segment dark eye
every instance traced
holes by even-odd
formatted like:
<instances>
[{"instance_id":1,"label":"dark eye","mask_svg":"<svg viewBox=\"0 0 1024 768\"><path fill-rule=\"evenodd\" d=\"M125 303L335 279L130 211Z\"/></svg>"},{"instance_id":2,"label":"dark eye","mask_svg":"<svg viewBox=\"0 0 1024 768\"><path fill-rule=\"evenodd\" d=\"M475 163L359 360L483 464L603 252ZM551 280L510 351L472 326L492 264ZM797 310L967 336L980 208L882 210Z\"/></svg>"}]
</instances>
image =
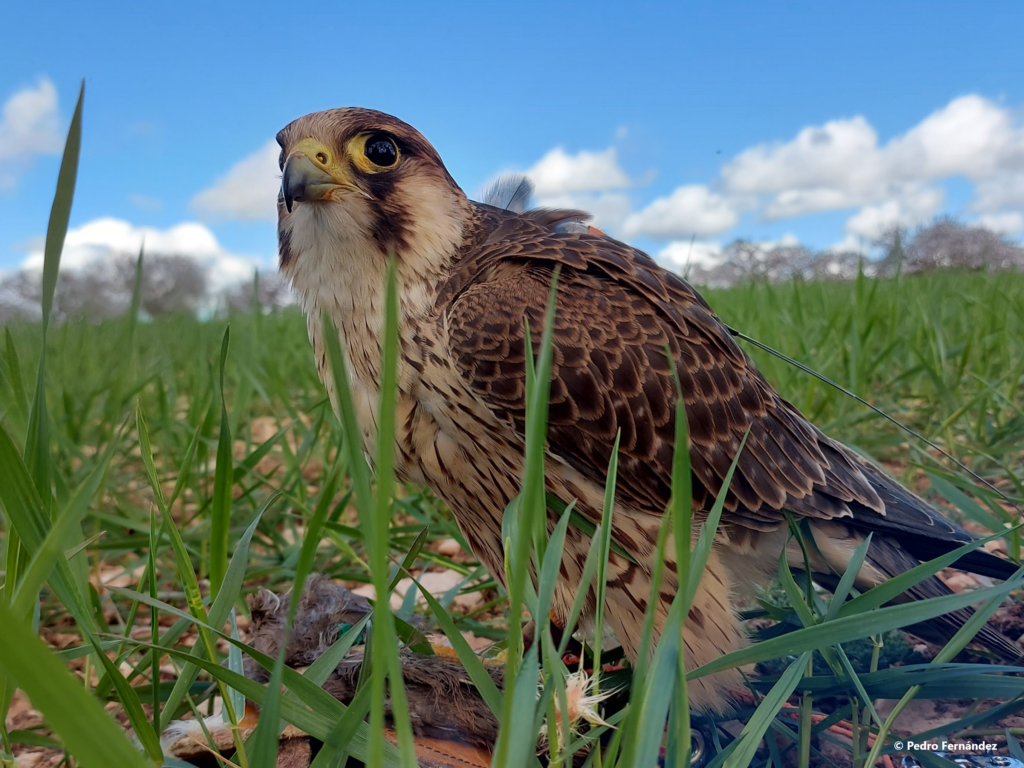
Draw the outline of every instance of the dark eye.
<instances>
[{"instance_id":1,"label":"dark eye","mask_svg":"<svg viewBox=\"0 0 1024 768\"><path fill-rule=\"evenodd\" d=\"M383 167L392 167L398 162L398 149L393 140L388 136L384 134L374 134L367 139L364 150L365 157L378 166Z\"/></svg>"}]
</instances>

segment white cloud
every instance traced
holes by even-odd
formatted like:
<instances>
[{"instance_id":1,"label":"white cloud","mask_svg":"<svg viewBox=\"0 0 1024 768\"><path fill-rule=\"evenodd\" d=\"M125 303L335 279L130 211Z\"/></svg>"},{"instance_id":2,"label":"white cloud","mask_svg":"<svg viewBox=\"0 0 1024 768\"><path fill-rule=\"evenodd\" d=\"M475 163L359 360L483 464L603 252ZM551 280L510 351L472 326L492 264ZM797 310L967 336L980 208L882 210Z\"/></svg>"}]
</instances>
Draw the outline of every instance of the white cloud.
<instances>
[{"instance_id":1,"label":"white cloud","mask_svg":"<svg viewBox=\"0 0 1024 768\"><path fill-rule=\"evenodd\" d=\"M677 271L682 271L694 266L707 269L716 266L721 262L723 249L721 243L706 241L672 241L656 255L656 259L664 265Z\"/></svg>"},{"instance_id":2,"label":"white cloud","mask_svg":"<svg viewBox=\"0 0 1024 768\"><path fill-rule=\"evenodd\" d=\"M280 148L274 140L270 140L259 149L233 165L225 175L217 179L213 185L195 195L190 202L190 208L212 218L250 220L277 220L276 202L280 185L280 173L279 164Z\"/></svg>"},{"instance_id":3,"label":"white cloud","mask_svg":"<svg viewBox=\"0 0 1024 768\"><path fill-rule=\"evenodd\" d=\"M795 247L801 245L800 239L794 233L788 232L774 240L767 240L757 241L757 244L765 250L771 250L775 248Z\"/></svg>"},{"instance_id":4,"label":"white cloud","mask_svg":"<svg viewBox=\"0 0 1024 768\"><path fill-rule=\"evenodd\" d=\"M147 253L185 256L195 260L208 270L211 289L215 291L251 279L259 260L230 253L221 246L214 235L205 225L195 222L186 222L163 230L150 227L139 227L120 219L103 217L68 230L61 260L61 268L75 270L84 268L105 260L129 254L136 255L143 244ZM30 270L41 270L43 263L43 249L41 240L35 240L21 266Z\"/></svg>"},{"instance_id":5,"label":"white cloud","mask_svg":"<svg viewBox=\"0 0 1024 768\"><path fill-rule=\"evenodd\" d=\"M525 175L533 185L533 199L527 204L531 207L581 210L593 216L590 223L604 231L617 230L632 210L631 198L623 191L634 183L618 165L616 149L612 147L598 152L584 150L571 156L561 146L548 151L530 170L512 172L512 176ZM498 179L508 174L498 174L485 184L483 189L489 190Z\"/></svg>"},{"instance_id":6,"label":"white cloud","mask_svg":"<svg viewBox=\"0 0 1024 768\"><path fill-rule=\"evenodd\" d=\"M59 154L63 145L63 138L60 133L57 90L49 79L42 78L35 87L25 88L15 93L4 103L0 117L0 171L0 191L13 189L17 183L17 172L28 166L35 156L45 154Z\"/></svg>"},{"instance_id":7,"label":"white cloud","mask_svg":"<svg viewBox=\"0 0 1024 768\"><path fill-rule=\"evenodd\" d=\"M776 194L762 209L763 216L770 220L794 218L824 211L854 207L868 200L877 199L877 195L856 194L851 191L821 187L816 188L783 190Z\"/></svg>"},{"instance_id":8,"label":"white cloud","mask_svg":"<svg viewBox=\"0 0 1024 768\"><path fill-rule=\"evenodd\" d=\"M998 173L988 178L978 181L976 185L976 196L971 206L974 211L988 213L1008 209L1024 209L1024 171L1016 173L1008 172Z\"/></svg>"},{"instance_id":9,"label":"white cloud","mask_svg":"<svg viewBox=\"0 0 1024 768\"><path fill-rule=\"evenodd\" d=\"M933 181L960 176L976 182L978 194L975 209L989 211L1013 205L1024 205L1024 176L1013 175L1013 169L1024 169L1024 125L1010 111L978 95L967 95L953 100L904 133L881 146L876 131L863 116L831 121L802 129L790 142L757 145L739 154L721 169L726 190L734 194L748 194L763 197L763 214L769 218L787 218L828 210L881 204L916 195L921 186Z\"/></svg>"},{"instance_id":10,"label":"white cloud","mask_svg":"<svg viewBox=\"0 0 1024 768\"><path fill-rule=\"evenodd\" d=\"M626 194L619 192L606 192L597 194L576 193L537 198L536 207L575 209L587 212L593 217L589 223L605 231L617 230L631 212L631 202Z\"/></svg>"},{"instance_id":11,"label":"white cloud","mask_svg":"<svg viewBox=\"0 0 1024 768\"><path fill-rule=\"evenodd\" d=\"M5 102L0 121L0 159L23 158L36 154L59 154L63 144L63 138L60 134L57 107L57 92L50 79L42 78L35 88L27 88L17 92Z\"/></svg>"},{"instance_id":12,"label":"white cloud","mask_svg":"<svg viewBox=\"0 0 1024 768\"><path fill-rule=\"evenodd\" d=\"M979 95L968 95L953 100L945 107L930 115L903 136L893 139L883 150L889 165L907 179L933 179L954 176L983 178L1008 165L1021 165L1024 161L1024 127L1014 125L1009 112Z\"/></svg>"},{"instance_id":13,"label":"white cloud","mask_svg":"<svg viewBox=\"0 0 1024 768\"><path fill-rule=\"evenodd\" d=\"M878 170L867 160L875 156L877 149L877 133L863 117L853 119L829 121L825 125L803 128L792 141L784 144L758 145L742 152L722 168L722 177L727 189L734 193L771 196L764 214L770 218L785 218L833 208L847 207L870 195L864 193L878 185Z\"/></svg>"},{"instance_id":14,"label":"white cloud","mask_svg":"<svg viewBox=\"0 0 1024 768\"><path fill-rule=\"evenodd\" d=\"M525 173L535 185L535 193L541 198L581 192L598 192L629 187L632 181L619 166L615 147L610 147L602 152L581 151L575 155L570 155L561 147L555 147Z\"/></svg>"},{"instance_id":15,"label":"white cloud","mask_svg":"<svg viewBox=\"0 0 1024 768\"><path fill-rule=\"evenodd\" d=\"M795 188L811 189L834 186L847 180L850 169L857 161L877 150L877 134L867 120L859 116L851 119L830 121L821 126L803 128L792 141L786 143L762 144L743 151L723 167L722 176L729 189L736 192L763 193Z\"/></svg>"},{"instance_id":16,"label":"white cloud","mask_svg":"<svg viewBox=\"0 0 1024 768\"><path fill-rule=\"evenodd\" d=\"M684 239L691 235L704 236L723 232L735 226L740 218L734 202L702 185L686 185L677 188L668 197L658 198L641 210L629 216L623 224L623 233L627 236L645 236L661 240Z\"/></svg>"},{"instance_id":17,"label":"white cloud","mask_svg":"<svg viewBox=\"0 0 1024 768\"><path fill-rule=\"evenodd\" d=\"M825 249L834 253L850 253L863 254L866 249L870 247L870 243L865 243L864 239L854 234L847 233L844 238Z\"/></svg>"},{"instance_id":18,"label":"white cloud","mask_svg":"<svg viewBox=\"0 0 1024 768\"><path fill-rule=\"evenodd\" d=\"M994 214L988 214L981 216L978 222L981 225L995 232L1012 235L1024 232L1024 213L1017 211Z\"/></svg>"},{"instance_id":19,"label":"white cloud","mask_svg":"<svg viewBox=\"0 0 1024 768\"><path fill-rule=\"evenodd\" d=\"M910 227L924 222L933 217L941 207L944 201L944 190L933 187L928 187L915 190L896 199L891 199L877 205L865 207L847 221L845 226L847 233L872 242L893 226Z\"/></svg>"}]
</instances>

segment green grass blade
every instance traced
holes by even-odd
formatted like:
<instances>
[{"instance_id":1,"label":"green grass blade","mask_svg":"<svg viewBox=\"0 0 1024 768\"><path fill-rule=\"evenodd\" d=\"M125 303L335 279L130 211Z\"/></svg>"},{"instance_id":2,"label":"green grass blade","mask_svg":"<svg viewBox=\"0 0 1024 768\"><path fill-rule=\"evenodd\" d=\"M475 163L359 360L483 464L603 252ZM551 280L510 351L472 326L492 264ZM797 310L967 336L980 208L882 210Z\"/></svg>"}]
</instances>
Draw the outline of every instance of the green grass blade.
<instances>
[{"instance_id":1,"label":"green grass blade","mask_svg":"<svg viewBox=\"0 0 1024 768\"><path fill-rule=\"evenodd\" d=\"M527 407L525 437L526 444L524 477L522 490L526 503L521 506L521 511L527 511L525 523L532 533L537 560L543 557L547 534L544 473L546 457L546 446L549 398L553 360L553 338L557 304L559 271L557 267L552 277L540 346L537 354L535 370L531 371L533 361L532 350L527 355L527 376L532 382L527 391ZM526 336L528 345L532 348L532 339L527 321ZM539 622L542 617L534 617Z\"/></svg>"},{"instance_id":2,"label":"green grass blade","mask_svg":"<svg viewBox=\"0 0 1024 768\"><path fill-rule=\"evenodd\" d=\"M700 531L697 543L691 556L689 577L687 583L686 605L688 610L692 604L714 542L724 507L726 496L746 443L749 433L749 427L742 439L711 510Z\"/></svg>"},{"instance_id":3,"label":"green grass blade","mask_svg":"<svg viewBox=\"0 0 1024 768\"><path fill-rule=\"evenodd\" d=\"M254 517L238 542L220 592L213 602L208 613L201 611L192 614L194 618L203 618L209 621L212 626L221 627L226 620L240 591L246 568L250 542L258 524L264 513L279 498L277 493L268 499ZM182 670L166 703L161 722L161 729L165 729L178 705L198 675L198 668L186 665ZM172 528L172 546L183 549L179 534ZM203 653L205 643L197 643L192 649L193 656L198 657ZM187 573L195 577L189 562ZM179 574L186 580L189 576L179 570ZM176 550L176 556L180 558L181 552Z\"/></svg>"},{"instance_id":4,"label":"green grass blade","mask_svg":"<svg viewBox=\"0 0 1024 768\"><path fill-rule=\"evenodd\" d=\"M888 606L852 616L843 616L833 621L789 633L725 655L688 673L690 680L718 671L846 642L921 622L955 610L992 599L1002 599L1014 589L1019 588L1021 579L1017 578L998 586L918 601L913 603Z\"/></svg>"},{"instance_id":5,"label":"green grass blade","mask_svg":"<svg viewBox=\"0 0 1024 768\"><path fill-rule=\"evenodd\" d=\"M502 710L502 694L498 689L483 663L470 646L449 615L435 598L426 590L420 587L421 592L463 666L479 693L496 717L500 718Z\"/></svg>"},{"instance_id":6,"label":"green grass blade","mask_svg":"<svg viewBox=\"0 0 1024 768\"><path fill-rule=\"evenodd\" d=\"M604 492L601 523L599 527L600 533L594 540L598 542L599 547L596 553L597 580L595 594L596 599L594 623L594 651L595 659L601 659L604 629L604 616L606 604L607 576L608 561L612 545L613 516L616 491L621 430L617 430L609 463ZM601 664L596 664L594 668L595 690L599 690L601 670ZM586 589L581 583L581 593L585 595Z\"/></svg>"},{"instance_id":7,"label":"green grass blade","mask_svg":"<svg viewBox=\"0 0 1024 768\"><path fill-rule=\"evenodd\" d=\"M233 671L240 674L244 674L244 661L241 649L231 644L228 649L227 665ZM233 689L228 689L230 700L231 710L236 713L242 713L245 709L244 695ZM231 637L239 640L238 622L234 606L229 614L228 619Z\"/></svg>"},{"instance_id":8,"label":"green grass blade","mask_svg":"<svg viewBox=\"0 0 1024 768\"><path fill-rule=\"evenodd\" d=\"M999 607L1003 601L1005 594L994 593L986 597L986 602L971 615L933 659L932 664L942 664L950 661L966 647ZM885 745L887 735L899 715L919 692L919 686L914 686L908 690L895 706L879 730L866 765L875 765L878 757ZM1024 575L1024 565L1002 586L1008 583L1012 586L1020 582ZM990 590L980 590L975 593L980 599L982 593Z\"/></svg>"},{"instance_id":9,"label":"green grass blade","mask_svg":"<svg viewBox=\"0 0 1024 768\"><path fill-rule=\"evenodd\" d=\"M870 533L853 554L836 588L833 592L833 597L825 617L826 621L835 619L853 587L856 579L859 574L871 544L874 533Z\"/></svg>"},{"instance_id":10,"label":"green grass blade","mask_svg":"<svg viewBox=\"0 0 1024 768\"><path fill-rule=\"evenodd\" d=\"M507 559L510 628L506 668L506 685L499 736L494 759L499 764L505 764L512 740L507 734L516 704L514 681L518 679L519 664L523 646L521 619L522 606L530 603L528 583L530 564L530 546L532 542L539 569L543 558L547 532L547 514L545 473L548 406L553 358L553 335L556 310L559 271L556 267L552 280L535 367L530 322L525 318L526 360L526 414L524 474L518 503L511 504L508 511L515 516L508 528L511 533L511 540L506 539L504 547ZM546 634L549 617L533 610L537 638ZM536 643L532 648L536 665ZM531 684L536 686L536 673Z\"/></svg>"},{"instance_id":11,"label":"green grass blade","mask_svg":"<svg viewBox=\"0 0 1024 768\"><path fill-rule=\"evenodd\" d=\"M355 501L361 517L372 512L374 501L372 496L369 471L361 449L362 440L353 402L346 358L339 339L339 332L334 325L333 320L325 310L321 315L322 333L327 353L328 364L335 390L338 413L342 428L345 448L348 458L348 469L355 492Z\"/></svg>"},{"instance_id":12,"label":"green grass blade","mask_svg":"<svg viewBox=\"0 0 1024 768\"><path fill-rule=\"evenodd\" d=\"M155 599L158 593L158 578L156 568L156 563L158 555L158 537L155 512L151 506L150 511L149 544L146 571L151 597ZM160 656L154 653L150 655L149 663L151 684L154 692L152 704L152 720L154 732L159 734L161 710L158 685L160 680ZM160 639L158 610L150 608L150 638L153 645L158 644ZM133 622L128 620L126 634L130 634Z\"/></svg>"},{"instance_id":13,"label":"green grass blade","mask_svg":"<svg viewBox=\"0 0 1024 768\"><path fill-rule=\"evenodd\" d=\"M769 693L761 702L750 719L744 727L738 739L738 744L723 764L723 768L745 768L750 765L765 733L778 713L784 705L799 683L810 656L810 652L806 651L789 666Z\"/></svg>"},{"instance_id":14,"label":"green grass blade","mask_svg":"<svg viewBox=\"0 0 1024 768\"><path fill-rule=\"evenodd\" d=\"M321 493L321 497L305 535L301 549L284 633L271 675L267 694L258 726L246 742L246 749L252 768L273 768L277 763L277 746L280 732L279 721L281 684L284 673L284 664L295 616L301 601L306 580L311 570L338 481L338 474L335 469L330 475Z\"/></svg>"},{"instance_id":15,"label":"green grass blade","mask_svg":"<svg viewBox=\"0 0 1024 768\"><path fill-rule=\"evenodd\" d=\"M283 642L274 664L261 711L258 726L246 740L245 749L251 768L274 768L277 764L277 757L280 731L281 687L285 667L284 660L287 650L287 642Z\"/></svg>"},{"instance_id":16,"label":"green grass blade","mask_svg":"<svg viewBox=\"0 0 1024 768\"><path fill-rule=\"evenodd\" d=\"M677 682L677 667L682 645L683 603L682 597L677 595L667 617L646 678L647 683L641 692L636 718L636 733L629 764L637 768L656 764L665 728L665 724Z\"/></svg>"},{"instance_id":17,"label":"green grass blade","mask_svg":"<svg viewBox=\"0 0 1024 768\"><path fill-rule=\"evenodd\" d=\"M0 424L0 502L3 506L9 523L18 533L23 542L34 552L42 545L47 533L47 509L23 460L6 429Z\"/></svg>"},{"instance_id":18,"label":"green grass blade","mask_svg":"<svg viewBox=\"0 0 1024 768\"><path fill-rule=\"evenodd\" d=\"M187 484L201 434L202 425L195 430L191 440L177 468L177 478L170 497L166 501L166 506L171 507L184 489ZM156 473L150 466L152 459L151 452L147 451L148 459L147 469L151 485L156 478Z\"/></svg>"},{"instance_id":19,"label":"green grass blade","mask_svg":"<svg viewBox=\"0 0 1024 768\"><path fill-rule=\"evenodd\" d=\"M511 701L511 706L506 716L502 719L497 743L492 761L493 768L504 766L525 766L531 763L531 758L535 759L537 730L536 723L538 707L537 686L539 670L538 653L539 643L534 643L524 656L522 664L514 681L506 682L507 690L506 695Z\"/></svg>"},{"instance_id":20,"label":"green grass blade","mask_svg":"<svg viewBox=\"0 0 1024 768\"><path fill-rule=\"evenodd\" d=\"M25 464L6 430L0 424L0 502L3 506L10 524L14 528L29 557L35 555L44 544L51 525L48 513ZM82 632L89 634L94 631L95 624L84 596L78 589L67 557L57 556L55 560L55 570L50 577L51 586L57 596L73 615ZM62 556L64 540L57 543Z\"/></svg>"},{"instance_id":21,"label":"green grass blade","mask_svg":"<svg viewBox=\"0 0 1024 768\"><path fill-rule=\"evenodd\" d=\"M161 765L164 757L159 737L144 711L137 690L130 685L116 665L98 647L96 656L102 664L107 674L113 683L130 724L133 730L153 764L157 766Z\"/></svg>"},{"instance_id":22,"label":"green grass blade","mask_svg":"<svg viewBox=\"0 0 1024 768\"><path fill-rule=\"evenodd\" d=\"M391 701L393 725L397 734L403 765L407 768L415 768L416 760L413 736L400 660L395 648L397 641L394 617L389 603L388 555L390 548L389 528L395 482L394 471L395 427L395 411L397 406L399 346L399 306L396 263L391 258L388 264L384 313L384 336L381 351L381 376L380 399L377 423L381 439L377 440L377 486L373 514L363 526L369 533L371 575L376 589L374 608L373 657L375 661L371 679L374 701L371 711L371 733L378 733L383 727L384 672L387 671L388 693ZM375 742L371 742L371 764L381 757L374 748Z\"/></svg>"},{"instance_id":23,"label":"green grass blade","mask_svg":"<svg viewBox=\"0 0 1024 768\"><path fill-rule=\"evenodd\" d=\"M804 628L814 626L818 623L811 606L807 604L806 597L801 591L795 580L789 567L786 548L782 548L778 560L779 566L778 571L781 583L792 607Z\"/></svg>"},{"instance_id":24,"label":"green grass blade","mask_svg":"<svg viewBox=\"0 0 1024 768\"><path fill-rule=\"evenodd\" d=\"M673 518L677 588L689 596L691 582L703 576L703 563L694 575L691 569L691 549L693 514L692 474L689 453L688 428L684 400L677 373L675 374L676 392L674 450L673 455L669 511ZM667 674L675 673L674 685L670 688L672 695L667 752L679 765L688 765L690 761L691 741L689 702L685 663L685 643L679 642L674 654L674 669L666 669ZM721 512L704 527L711 529L708 538L713 539ZM687 616L691 605L684 603L679 608L680 616ZM745 443L741 443L734 458L734 466L742 452ZM665 349L666 359L674 362L667 343ZM680 618L678 633L682 632L685 619ZM731 483L731 475L722 485L727 488ZM665 716L669 716L669 706L665 706ZM642 723L646 713L641 710Z\"/></svg>"},{"instance_id":25,"label":"green grass blade","mask_svg":"<svg viewBox=\"0 0 1024 768\"><path fill-rule=\"evenodd\" d=\"M53 482L51 470L49 427L49 419L46 401L45 378L45 351L40 357L40 363L37 375L36 386L30 415L25 452L25 462L47 513L50 511L52 495L51 486Z\"/></svg>"},{"instance_id":26,"label":"green grass blade","mask_svg":"<svg viewBox=\"0 0 1024 768\"><path fill-rule=\"evenodd\" d=\"M38 598L39 590L44 582L48 580L59 558L67 559L64 550L64 543L73 529L79 525L97 491L113 455L113 449L116 443L112 442L70 503L58 513L53 525L37 550L22 579L17 585L13 606L14 612L19 615L26 615Z\"/></svg>"},{"instance_id":27,"label":"green grass blade","mask_svg":"<svg viewBox=\"0 0 1024 768\"><path fill-rule=\"evenodd\" d=\"M362 686L352 699L347 710L340 718L324 740L321 750L314 759L309 768L343 768L343 761L347 747L357 732L357 727L363 724L364 719L369 711L371 690L369 686Z\"/></svg>"},{"instance_id":28,"label":"green grass blade","mask_svg":"<svg viewBox=\"0 0 1024 768\"><path fill-rule=\"evenodd\" d=\"M5 605L0 604L0 624L5 628L0 634L0 665L29 696L34 706L41 711L54 732L58 734L69 751L84 768L105 768L114 765L130 768L144 768L149 764L131 744L120 727L107 714L100 703L88 693L24 622Z\"/></svg>"},{"instance_id":29,"label":"green grass blade","mask_svg":"<svg viewBox=\"0 0 1024 768\"><path fill-rule=\"evenodd\" d=\"M214 595L220 590L227 567L232 501L233 479L233 463L231 431L224 390L226 364L230 339L230 327L225 329L222 342L220 358L220 382L221 416L220 430L217 447L213 498L210 516L211 521L210 544L210 574L211 590Z\"/></svg>"},{"instance_id":30,"label":"green grass blade","mask_svg":"<svg viewBox=\"0 0 1024 768\"><path fill-rule=\"evenodd\" d=\"M570 524L588 536L592 538L596 535L597 524L588 519L578 510L573 509L570 518ZM557 516L561 515L567 505L551 493L547 493L547 507L549 511ZM630 563L638 564L637 560L620 544L611 538L610 543L610 550Z\"/></svg>"},{"instance_id":31,"label":"green grass blade","mask_svg":"<svg viewBox=\"0 0 1024 768\"><path fill-rule=\"evenodd\" d=\"M333 645L318 658L301 674L316 685L322 685L334 671L353 645L357 643L364 629L373 615L369 613L350 627L344 634L339 637Z\"/></svg>"},{"instance_id":32,"label":"green grass blade","mask_svg":"<svg viewBox=\"0 0 1024 768\"><path fill-rule=\"evenodd\" d=\"M927 472L928 476L933 488L947 501L963 512L966 517L992 531L997 531L1003 529L1003 520L999 520L960 490L934 472Z\"/></svg>"},{"instance_id":33,"label":"green grass blade","mask_svg":"<svg viewBox=\"0 0 1024 768\"><path fill-rule=\"evenodd\" d=\"M82 110L84 99L84 81L83 81L70 125L58 177L56 190L51 210L44 249L44 261L42 281L42 309L44 340L49 323L58 276L61 255L70 217L76 183L81 143L82 117Z\"/></svg>"},{"instance_id":34,"label":"green grass blade","mask_svg":"<svg viewBox=\"0 0 1024 768\"><path fill-rule=\"evenodd\" d=\"M361 451L362 439L353 403L346 360L333 319L325 312L321 316L322 331L335 390L335 403L342 426L350 474L355 491L356 503L370 558L371 574L376 590L373 642L376 646L371 656L381 663L372 664L371 683L374 690L371 711L371 730L377 732L383 725L384 674L391 679L391 696L404 766L411 768L416 764L402 677L394 645L397 641L394 620L388 601L388 531L393 485L393 440L379 439L377 461L378 481L377 496L372 494L365 458ZM378 430L381 435L393 434L394 414L397 390L398 320L397 277L393 263L389 261L382 356L382 378ZM383 745L379 740L372 740L370 762L377 763Z\"/></svg>"},{"instance_id":35,"label":"green grass blade","mask_svg":"<svg viewBox=\"0 0 1024 768\"><path fill-rule=\"evenodd\" d=\"M82 110L84 98L84 85L83 81L70 126L58 175L57 185L51 209L44 248L44 260L41 289L42 329L43 342L40 355L35 394L30 412L25 453L25 461L48 514L50 505L51 467L49 436L49 419L46 402L45 377L47 335L59 271L60 261L74 197L81 143Z\"/></svg>"},{"instance_id":36,"label":"green grass blade","mask_svg":"<svg viewBox=\"0 0 1024 768\"><path fill-rule=\"evenodd\" d=\"M545 552L538 582L538 603L537 614L542 615L548 615L559 574L559 568L562 558L567 528L574 503L566 508L552 532Z\"/></svg>"},{"instance_id":37,"label":"green grass blade","mask_svg":"<svg viewBox=\"0 0 1024 768\"><path fill-rule=\"evenodd\" d=\"M407 572L412 568L424 545L426 543L429 532L429 527L425 526L420 532L409 549L400 567L397 569L388 586L388 593L392 592L402 577L402 572ZM415 594L416 590L410 590L411 593Z\"/></svg>"},{"instance_id":38,"label":"green grass blade","mask_svg":"<svg viewBox=\"0 0 1024 768\"><path fill-rule=\"evenodd\" d=\"M19 358L11 331L8 326L5 330L5 355L9 382L13 404L22 418L27 420L29 412L29 405ZM10 407L11 403L7 403L5 407Z\"/></svg>"},{"instance_id":39,"label":"green grass blade","mask_svg":"<svg viewBox=\"0 0 1024 768\"><path fill-rule=\"evenodd\" d=\"M306 529L296 569L293 587L293 598L290 602L287 623L289 627L293 624L308 576L312 571L318 547L322 537L326 520L331 510L333 500L339 481L339 474L336 468L329 475L321 491L320 498L310 521Z\"/></svg>"},{"instance_id":40,"label":"green grass blade","mask_svg":"<svg viewBox=\"0 0 1024 768\"><path fill-rule=\"evenodd\" d=\"M850 616L866 612L885 604L916 584L951 566L967 553L982 546L986 543L1005 536L1005 532L1000 532L974 541L957 548L946 554L916 566L901 574L888 580L841 605L838 611L840 617Z\"/></svg>"},{"instance_id":41,"label":"green grass blade","mask_svg":"<svg viewBox=\"0 0 1024 768\"><path fill-rule=\"evenodd\" d=\"M281 700L281 717L314 738L324 741L347 710L343 704L322 689L286 666L284 670L283 681L288 690ZM205 658L192 656L187 652L174 648L160 648L154 649L199 667L224 685L239 691L258 705L263 705L267 691L266 687ZM370 740L364 723L360 725L352 739L352 754L359 759L367 761ZM383 743L382 768L400 768L398 751L389 744ZM273 669L274 660L245 645L243 650L267 669ZM135 645L150 648L148 643L136 640ZM221 633L221 637L232 643L230 636Z\"/></svg>"},{"instance_id":42,"label":"green grass blade","mask_svg":"<svg viewBox=\"0 0 1024 768\"><path fill-rule=\"evenodd\" d=\"M559 657L563 656L574 631L592 585L597 575L602 532L602 526L597 526L596 535L592 538L576 594L566 620L565 632L557 650ZM595 669L596 674L600 673Z\"/></svg>"}]
</instances>

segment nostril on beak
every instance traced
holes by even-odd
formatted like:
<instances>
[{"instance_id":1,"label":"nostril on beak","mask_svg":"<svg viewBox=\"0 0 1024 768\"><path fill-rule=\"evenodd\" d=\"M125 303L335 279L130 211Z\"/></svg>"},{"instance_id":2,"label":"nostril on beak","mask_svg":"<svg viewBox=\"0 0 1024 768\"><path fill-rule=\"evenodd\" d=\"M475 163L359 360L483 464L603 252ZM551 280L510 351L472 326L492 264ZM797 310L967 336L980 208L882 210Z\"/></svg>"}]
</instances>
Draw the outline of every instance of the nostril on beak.
<instances>
[{"instance_id":1,"label":"nostril on beak","mask_svg":"<svg viewBox=\"0 0 1024 768\"><path fill-rule=\"evenodd\" d=\"M315 201L329 196L331 190L339 185L326 169L319 167L311 157L301 151L295 151L287 159L283 170L281 194L287 210L291 212L295 202Z\"/></svg>"}]
</instances>

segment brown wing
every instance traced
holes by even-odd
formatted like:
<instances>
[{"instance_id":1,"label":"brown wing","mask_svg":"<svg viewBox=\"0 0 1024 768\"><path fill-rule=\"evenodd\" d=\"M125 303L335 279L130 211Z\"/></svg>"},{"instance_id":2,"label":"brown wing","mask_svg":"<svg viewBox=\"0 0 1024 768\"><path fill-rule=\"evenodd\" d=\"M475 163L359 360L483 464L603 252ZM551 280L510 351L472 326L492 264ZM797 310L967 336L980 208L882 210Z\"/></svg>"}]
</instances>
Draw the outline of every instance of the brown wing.
<instances>
[{"instance_id":1,"label":"brown wing","mask_svg":"<svg viewBox=\"0 0 1024 768\"><path fill-rule=\"evenodd\" d=\"M919 539L921 554L936 553L970 537L882 473L818 431L768 384L703 299L683 279L658 267L648 256L622 243L600 235L556 233L534 220L481 206L454 274L438 300L447 304L451 352L459 370L477 395L501 418L523 431L525 414L525 318L537 345L554 268L560 266L550 407L549 449L602 486L615 436L621 429L619 500L657 514L668 504L674 436L675 389L665 349L670 349L680 380L687 413L696 505L706 510L718 492L745 432L751 430L726 502L728 521L755 528L776 527L783 519L782 510L814 518L848 517L868 529Z\"/></svg>"}]
</instances>

